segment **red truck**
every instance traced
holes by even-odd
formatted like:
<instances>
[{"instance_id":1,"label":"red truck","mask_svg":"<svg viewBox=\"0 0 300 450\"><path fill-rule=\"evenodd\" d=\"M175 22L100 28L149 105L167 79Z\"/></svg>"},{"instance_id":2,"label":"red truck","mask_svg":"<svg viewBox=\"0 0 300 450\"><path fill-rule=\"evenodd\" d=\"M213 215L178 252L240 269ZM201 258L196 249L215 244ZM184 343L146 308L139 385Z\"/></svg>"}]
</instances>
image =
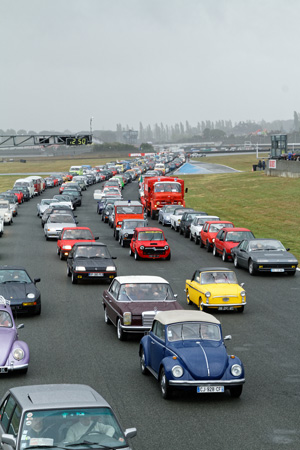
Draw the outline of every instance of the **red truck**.
<instances>
[{"instance_id":1,"label":"red truck","mask_svg":"<svg viewBox=\"0 0 300 450\"><path fill-rule=\"evenodd\" d=\"M172 204L185 207L184 193L188 191L187 188L184 191L184 180L174 177L168 177L160 176L158 177L152 177L144 179L144 198L140 200L144 205L148 215L153 219L157 217L159 211L163 206Z\"/></svg>"}]
</instances>

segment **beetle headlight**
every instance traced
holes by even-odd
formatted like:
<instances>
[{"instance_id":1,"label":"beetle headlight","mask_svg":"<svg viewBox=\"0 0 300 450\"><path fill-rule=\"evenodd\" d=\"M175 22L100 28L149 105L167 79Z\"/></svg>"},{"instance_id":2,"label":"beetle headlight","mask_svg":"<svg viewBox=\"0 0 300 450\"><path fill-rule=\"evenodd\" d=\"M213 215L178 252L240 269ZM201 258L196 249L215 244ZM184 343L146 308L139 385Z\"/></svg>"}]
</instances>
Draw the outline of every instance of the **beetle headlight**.
<instances>
[{"instance_id":1,"label":"beetle headlight","mask_svg":"<svg viewBox=\"0 0 300 450\"><path fill-rule=\"evenodd\" d=\"M75 271L84 271L87 269L83 266L76 266L75 269Z\"/></svg>"},{"instance_id":2,"label":"beetle headlight","mask_svg":"<svg viewBox=\"0 0 300 450\"><path fill-rule=\"evenodd\" d=\"M115 266L107 266L106 269L106 271L115 271Z\"/></svg>"},{"instance_id":3,"label":"beetle headlight","mask_svg":"<svg viewBox=\"0 0 300 450\"><path fill-rule=\"evenodd\" d=\"M244 297L246 296L246 292L245 291L241 291L241 296Z\"/></svg>"},{"instance_id":4,"label":"beetle headlight","mask_svg":"<svg viewBox=\"0 0 300 450\"><path fill-rule=\"evenodd\" d=\"M208 299L211 295L211 293L210 292L206 292L205 295Z\"/></svg>"},{"instance_id":5,"label":"beetle headlight","mask_svg":"<svg viewBox=\"0 0 300 450\"><path fill-rule=\"evenodd\" d=\"M144 250L144 246L140 246L140 249L143 250Z\"/></svg>"},{"instance_id":6,"label":"beetle headlight","mask_svg":"<svg viewBox=\"0 0 300 450\"><path fill-rule=\"evenodd\" d=\"M24 352L21 348L17 348L13 351L13 355L14 359L18 360L19 361L23 359L24 357Z\"/></svg>"},{"instance_id":7,"label":"beetle headlight","mask_svg":"<svg viewBox=\"0 0 300 450\"><path fill-rule=\"evenodd\" d=\"M32 299L34 299L35 298L35 294L33 293L28 293L27 296L27 298Z\"/></svg>"},{"instance_id":8,"label":"beetle headlight","mask_svg":"<svg viewBox=\"0 0 300 450\"><path fill-rule=\"evenodd\" d=\"M242 372L242 367L240 365L236 364L234 364L231 368L231 374L236 377L240 376Z\"/></svg>"},{"instance_id":9,"label":"beetle headlight","mask_svg":"<svg viewBox=\"0 0 300 450\"><path fill-rule=\"evenodd\" d=\"M182 376L183 374L183 368L181 366L177 365L172 368L172 373L175 378L178 378Z\"/></svg>"},{"instance_id":10,"label":"beetle headlight","mask_svg":"<svg viewBox=\"0 0 300 450\"><path fill-rule=\"evenodd\" d=\"M169 246L167 244L164 248L165 250L169 249Z\"/></svg>"},{"instance_id":11,"label":"beetle headlight","mask_svg":"<svg viewBox=\"0 0 300 450\"><path fill-rule=\"evenodd\" d=\"M131 312L124 312L123 315L123 324L126 325L131 325L131 323L132 317Z\"/></svg>"}]
</instances>

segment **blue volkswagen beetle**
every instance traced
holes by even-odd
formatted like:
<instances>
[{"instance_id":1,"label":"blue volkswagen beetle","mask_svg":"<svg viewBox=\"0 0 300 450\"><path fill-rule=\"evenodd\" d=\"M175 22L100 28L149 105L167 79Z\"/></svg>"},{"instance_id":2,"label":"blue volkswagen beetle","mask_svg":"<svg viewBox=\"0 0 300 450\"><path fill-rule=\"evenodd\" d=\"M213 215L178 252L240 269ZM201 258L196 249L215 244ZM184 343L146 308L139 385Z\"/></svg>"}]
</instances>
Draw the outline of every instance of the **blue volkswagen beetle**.
<instances>
[{"instance_id":1,"label":"blue volkswagen beetle","mask_svg":"<svg viewBox=\"0 0 300 450\"><path fill-rule=\"evenodd\" d=\"M222 393L229 390L232 397L239 397L242 392L243 385L245 381L243 365L239 358L233 355L228 355L223 341L231 339L231 336L222 337L221 323L212 315L199 311L173 311L157 312L150 332L142 338L139 348L140 364L142 374L146 375L150 372L159 381L162 397L166 399L170 397L174 389L193 389L198 393Z\"/></svg>"}]
</instances>

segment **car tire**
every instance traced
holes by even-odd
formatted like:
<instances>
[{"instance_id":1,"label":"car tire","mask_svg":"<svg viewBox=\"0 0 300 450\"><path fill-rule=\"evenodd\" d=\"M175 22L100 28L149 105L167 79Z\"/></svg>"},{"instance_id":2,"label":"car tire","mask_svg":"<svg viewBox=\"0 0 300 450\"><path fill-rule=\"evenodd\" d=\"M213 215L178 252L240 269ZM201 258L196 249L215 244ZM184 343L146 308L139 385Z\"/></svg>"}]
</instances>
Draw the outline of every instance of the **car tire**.
<instances>
[{"instance_id":1,"label":"car tire","mask_svg":"<svg viewBox=\"0 0 300 450\"><path fill-rule=\"evenodd\" d=\"M182 235L183 233L183 231L181 227L179 227L179 234Z\"/></svg>"},{"instance_id":2,"label":"car tire","mask_svg":"<svg viewBox=\"0 0 300 450\"><path fill-rule=\"evenodd\" d=\"M67 276L70 277L71 277L71 272L69 267L67 264Z\"/></svg>"},{"instance_id":3,"label":"car tire","mask_svg":"<svg viewBox=\"0 0 300 450\"><path fill-rule=\"evenodd\" d=\"M104 308L104 320L107 325L111 325L112 323L108 316L107 312L107 308Z\"/></svg>"},{"instance_id":4,"label":"car tire","mask_svg":"<svg viewBox=\"0 0 300 450\"><path fill-rule=\"evenodd\" d=\"M24 375L27 374L28 370L28 367L25 368L18 371L19 373Z\"/></svg>"},{"instance_id":5,"label":"car tire","mask_svg":"<svg viewBox=\"0 0 300 450\"><path fill-rule=\"evenodd\" d=\"M125 334L121 327L121 321L122 320L118 319L117 324L117 338L121 341L127 340L126 339L126 332Z\"/></svg>"},{"instance_id":6,"label":"car tire","mask_svg":"<svg viewBox=\"0 0 300 450\"><path fill-rule=\"evenodd\" d=\"M240 267L239 266L238 262L237 255L234 255L234 260L233 261L235 269L236 268Z\"/></svg>"},{"instance_id":7,"label":"car tire","mask_svg":"<svg viewBox=\"0 0 300 450\"><path fill-rule=\"evenodd\" d=\"M213 252L212 250L213 256L217 257L218 255L217 250L215 244L213 247Z\"/></svg>"},{"instance_id":8,"label":"car tire","mask_svg":"<svg viewBox=\"0 0 300 450\"><path fill-rule=\"evenodd\" d=\"M199 245L201 249L202 247L203 249L204 245L201 238L199 236Z\"/></svg>"},{"instance_id":9,"label":"car tire","mask_svg":"<svg viewBox=\"0 0 300 450\"><path fill-rule=\"evenodd\" d=\"M49 239L47 235L45 235L45 236L46 241L50 240Z\"/></svg>"},{"instance_id":10,"label":"car tire","mask_svg":"<svg viewBox=\"0 0 300 450\"><path fill-rule=\"evenodd\" d=\"M60 253L60 249L61 248L57 247L57 254L59 257Z\"/></svg>"},{"instance_id":11,"label":"car tire","mask_svg":"<svg viewBox=\"0 0 300 450\"><path fill-rule=\"evenodd\" d=\"M185 238L188 238L190 233L189 234L189 230L185 230L184 235Z\"/></svg>"},{"instance_id":12,"label":"car tire","mask_svg":"<svg viewBox=\"0 0 300 450\"><path fill-rule=\"evenodd\" d=\"M72 273L71 278L72 284L77 284L78 280L76 276L75 277L74 273Z\"/></svg>"},{"instance_id":13,"label":"car tire","mask_svg":"<svg viewBox=\"0 0 300 450\"><path fill-rule=\"evenodd\" d=\"M227 250L223 249L222 256L222 261L225 262L226 262L228 258L227 257L226 251Z\"/></svg>"},{"instance_id":14,"label":"car tire","mask_svg":"<svg viewBox=\"0 0 300 450\"><path fill-rule=\"evenodd\" d=\"M161 394L164 399L168 399L171 397L172 391L167 378L165 372L164 368L161 369L160 378L159 377L160 384Z\"/></svg>"},{"instance_id":15,"label":"car tire","mask_svg":"<svg viewBox=\"0 0 300 450\"><path fill-rule=\"evenodd\" d=\"M133 254L131 247L129 249L129 254L132 258Z\"/></svg>"},{"instance_id":16,"label":"car tire","mask_svg":"<svg viewBox=\"0 0 300 450\"><path fill-rule=\"evenodd\" d=\"M146 369L145 358L145 354L143 348L141 351L140 360L140 364L141 372L144 376L145 375L149 374L149 372L147 368Z\"/></svg>"},{"instance_id":17,"label":"car tire","mask_svg":"<svg viewBox=\"0 0 300 450\"><path fill-rule=\"evenodd\" d=\"M125 245L124 240L122 237L121 240L120 244L124 249Z\"/></svg>"},{"instance_id":18,"label":"car tire","mask_svg":"<svg viewBox=\"0 0 300 450\"><path fill-rule=\"evenodd\" d=\"M209 253L211 251L211 247L209 242L207 239L206 244L206 251Z\"/></svg>"},{"instance_id":19,"label":"car tire","mask_svg":"<svg viewBox=\"0 0 300 450\"><path fill-rule=\"evenodd\" d=\"M60 260L64 260L64 256L62 250L61 252L60 250L59 255Z\"/></svg>"},{"instance_id":20,"label":"car tire","mask_svg":"<svg viewBox=\"0 0 300 450\"><path fill-rule=\"evenodd\" d=\"M164 259L168 261L171 260L171 251L169 254L169 255Z\"/></svg>"},{"instance_id":21,"label":"car tire","mask_svg":"<svg viewBox=\"0 0 300 450\"><path fill-rule=\"evenodd\" d=\"M35 309L34 315L40 315L41 313L41 305L39 305L36 310Z\"/></svg>"},{"instance_id":22,"label":"car tire","mask_svg":"<svg viewBox=\"0 0 300 450\"><path fill-rule=\"evenodd\" d=\"M155 220L156 216L156 211L154 210L155 211L151 210L151 219Z\"/></svg>"},{"instance_id":23,"label":"car tire","mask_svg":"<svg viewBox=\"0 0 300 450\"><path fill-rule=\"evenodd\" d=\"M190 241L193 241L194 239L192 234L190 231L190 236L189 237Z\"/></svg>"},{"instance_id":24,"label":"car tire","mask_svg":"<svg viewBox=\"0 0 300 450\"><path fill-rule=\"evenodd\" d=\"M235 386L231 388L230 389L230 393L231 397L235 398L239 398L242 393L243 387L242 385L238 385L240 386Z\"/></svg>"},{"instance_id":25,"label":"car tire","mask_svg":"<svg viewBox=\"0 0 300 450\"><path fill-rule=\"evenodd\" d=\"M138 251L135 251L134 256L135 260L140 260L141 259L137 252Z\"/></svg>"},{"instance_id":26,"label":"car tire","mask_svg":"<svg viewBox=\"0 0 300 450\"><path fill-rule=\"evenodd\" d=\"M244 305L242 306L238 308L237 309L238 314L239 313L243 313L244 311Z\"/></svg>"},{"instance_id":27,"label":"car tire","mask_svg":"<svg viewBox=\"0 0 300 450\"><path fill-rule=\"evenodd\" d=\"M251 259L250 258L248 265L248 269L249 273L251 276L255 275L256 271L254 268L253 260Z\"/></svg>"}]
</instances>

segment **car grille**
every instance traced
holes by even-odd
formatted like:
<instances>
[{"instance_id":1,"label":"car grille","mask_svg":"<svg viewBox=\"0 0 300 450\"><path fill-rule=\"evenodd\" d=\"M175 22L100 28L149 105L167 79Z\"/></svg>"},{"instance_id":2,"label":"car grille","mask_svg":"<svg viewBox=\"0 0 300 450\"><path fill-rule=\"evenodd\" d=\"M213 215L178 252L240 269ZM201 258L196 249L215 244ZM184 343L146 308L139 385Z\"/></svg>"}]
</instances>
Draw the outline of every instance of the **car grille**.
<instances>
[{"instance_id":1,"label":"car grille","mask_svg":"<svg viewBox=\"0 0 300 450\"><path fill-rule=\"evenodd\" d=\"M146 255L163 255L165 254L165 250L164 247L145 247L143 251L143 254Z\"/></svg>"},{"instance_id":2,"label":"car grille","mask_svg":"<svg viewBox=\"0 0 300 450\"><path fill-rule=\"evenodd\" d=\"M234 295L229 295L225 296L215 296L211 298L214 300L226 302L228 302L230 300L232 302L237 302L238 300L238 296Z\"/></svg>"},{"instance_id":3,"label":"car grille","mask_svg":"<svg viewBox=\"0 0 300 450\"><path fill-rule=\"evenodd\" d=\"M142 324L143 326L151 328L156 312L154 311L146 311L142 313Z\"/></svg>"}]
</instances>

